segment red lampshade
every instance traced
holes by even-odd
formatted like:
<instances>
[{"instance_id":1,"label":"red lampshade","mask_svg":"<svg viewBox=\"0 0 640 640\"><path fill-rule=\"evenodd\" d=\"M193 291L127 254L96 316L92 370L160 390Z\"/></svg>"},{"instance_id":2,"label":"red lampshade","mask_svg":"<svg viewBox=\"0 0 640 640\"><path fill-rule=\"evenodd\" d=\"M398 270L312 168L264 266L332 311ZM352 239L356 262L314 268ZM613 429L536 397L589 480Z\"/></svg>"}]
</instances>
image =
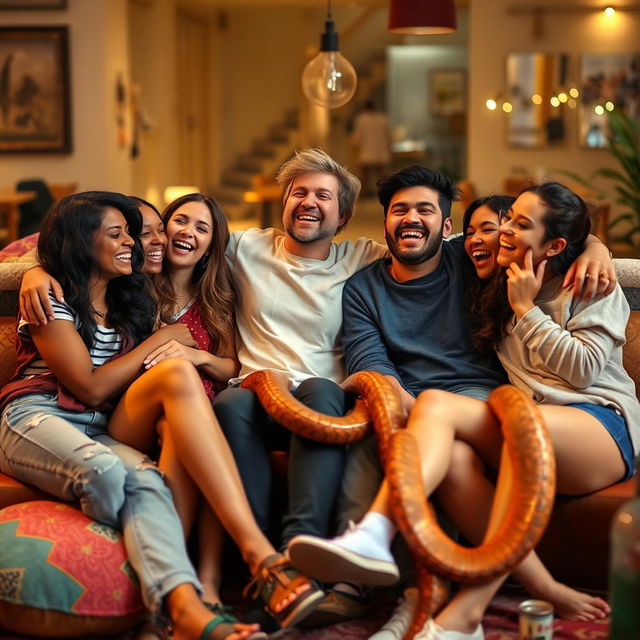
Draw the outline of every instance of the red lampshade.
<instances>
[{"instance_id":1,"label":"red lampshade","mask_svg":"<svg viewBox=\"0 0 640 640\"><path fill-rule=\"evenodd\" d=\"M388 30L393 33L414 34L418 35L451 33L456 30L456 13L454 0L390 0Z\"/></svg>"}]
</instances>

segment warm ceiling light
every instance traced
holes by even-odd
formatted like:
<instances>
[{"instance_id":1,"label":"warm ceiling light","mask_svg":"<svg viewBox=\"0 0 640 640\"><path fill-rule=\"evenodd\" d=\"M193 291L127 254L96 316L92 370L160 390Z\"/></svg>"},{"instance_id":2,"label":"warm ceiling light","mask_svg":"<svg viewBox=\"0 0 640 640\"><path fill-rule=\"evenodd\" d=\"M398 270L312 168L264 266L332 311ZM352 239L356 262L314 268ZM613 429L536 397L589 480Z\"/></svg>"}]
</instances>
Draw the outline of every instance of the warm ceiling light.
<instances>
[{"instance_id":1,"label":"warm ceiling light","mask_svg":"<svg viewBox=\"0 0 640 640\"><path fill-rule=\"evenodd\" d=\"M513 108L511 103L507 101L503 103L502 108L505 113L511 113Z\"/></svg>"},{"instance_id":2,"label":"warm ceiling light","mask_svg":"<svg viewBox=\"0 0 640 640\"><path fill-rule=\"evenodd\" d=\"M354 95L357 85L357 76L355 70L349 61L339 53L338 34L334 28L331 9L331 0L327 1L327 18L325 24L325 32L321 34L321 44L319 53L307 64L303 71L302 78L302 85L303 91L308 100L316 105L330 109L337 108L347 103Z\"/></svg>"},{"instance_id":3,"label":"warm ceiling light","mask_svg":"<svg viewBox=\"0 0 640 640\"><path fill-rule=\"evenodd\" d=\"M456 12L454 0L390 0L388 30L394 33L424 35L451 33L457 29Z\"/></svg>"},{"instance_id":4,"label":"warm ceiling light","mask_svg":"<svg viewBox=\"0 0 640 640\"><path fill-rule=\"evenodd\" d=\"M576 87L572 87L569 91L570 96L573 98L577 98L579 95L579 91Z\"/></svg>"},{"instance_id":5,"label":"warm ceiling light","mask_svg":"<svg viewBox=\"0 0 640 640\"><path fill-rule=\"evenodd\" d=\"M534 104L539 105L542 103L542 97L538 94L534 94L531 99Z\"/></svg>"},{"instance_id":6,"label":"warm ceiling light","mask_svg":"<svg viewBox=\"0 0 640 640\"><path fill-rule=\"evenodd\" d=\"M614 7L610 6L607 6L604 10L605 15L609 16L613 16L615 13L616 12Z\"/></svg>"},{"instance_id":7,"label":"warm ceiling light","mask_svg":"<svg viewBox=\"0 0 640 640\"><path fill-rule=\"evenodd\" d=\"M613 111L615 107L614 103L610 101L607 101L605 104L605 109L608 111Z\"/></svg>"},{"instance_id":8,"label":"warm ceiling light","mask_svg":"<svg viewBox=\"0 0 640 640\"><path fill-rule=\"evenodd\" d=\"M200 191L199 187L195 186L187 185L184 186L180 185L166 187L163 194L165 204L168 204L173 201L182 196L194 193L199 193Z\"/></svg>"},{"instance_id":9,"label":"warm ceiling light","mask_svg":"<svg viewBox=\"0 0 640 640\"><path fill-rule=\"evenodd\" d=\"M594 108L594 112L598 115L600 116L604 114L604 107L601 105L596 105Z\"/></svg>"},{"instance_id":10,"label":"warm ceiling light","mask_svg":"<svg viewBox=\"0 0 640 640\"><path fill-rule=\"evenodd\" d=\"M492 99L488 99L485 104L487 109L491 110L495 110L497 108L497 104L496 100Z\"/></svg>"},{"instance_id":11,"label":"warm ceiling light","mask_svg":"<svg viewBox=\"0 0 640 640\"><path fill-rule=\"evenodd\" d=\"M560 103L560 101L557 96L554 96L550 98L550 104L555 108L559 107Z\"/></svg>"}]
</instances>

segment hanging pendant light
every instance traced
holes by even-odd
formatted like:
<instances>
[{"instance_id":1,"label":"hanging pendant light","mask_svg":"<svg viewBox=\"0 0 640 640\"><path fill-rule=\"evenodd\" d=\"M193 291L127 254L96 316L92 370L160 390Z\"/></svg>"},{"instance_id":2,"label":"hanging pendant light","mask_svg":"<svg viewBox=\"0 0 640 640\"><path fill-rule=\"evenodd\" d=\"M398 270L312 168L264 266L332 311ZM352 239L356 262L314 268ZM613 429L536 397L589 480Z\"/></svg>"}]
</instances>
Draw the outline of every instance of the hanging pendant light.
<instances>
[{"instance_id":1,"label":"hanging pendant light","mask_svg":"<svg viewBox=\"0 0 640 640\"><path fill-rule=\"evenodd\" d=\"M331 10L331 0L327 1L327 18L325 24L325 32L321 34L320 52L306 66L302 75L302 85L303 91L308 100L317 105L331 109L337 108L347 103L354 95L357 85L357 75L351 63L339 53L338 34L335 30Z\"/></svg>"},{"instance_id":2,"label":"hanging pendant light","mask_svg":"<svg viewBox=\"0 0 640 640\"><path fill-rule=\"evenodd\" d=\"M454 0L390 0L388 30L394 33L424 35L444 34L453 32L457 29L455 4Z\"/></svg>"}]
</instances>

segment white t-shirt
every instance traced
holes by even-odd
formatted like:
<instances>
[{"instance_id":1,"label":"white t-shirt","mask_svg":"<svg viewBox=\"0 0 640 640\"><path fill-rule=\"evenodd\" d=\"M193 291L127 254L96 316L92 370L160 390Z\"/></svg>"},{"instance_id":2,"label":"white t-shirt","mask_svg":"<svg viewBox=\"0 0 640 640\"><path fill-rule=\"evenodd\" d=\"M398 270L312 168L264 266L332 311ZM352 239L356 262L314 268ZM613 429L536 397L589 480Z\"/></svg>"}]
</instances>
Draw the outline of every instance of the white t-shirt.
<instances>
[{"instance_id":1,"label":"white t-shirt","mask_svg":"<svg viewBox=\"0 0 640 640\"><path fill-rule=\"evenodd\" d=\"M236 311L238 357L241 365L239 377L230 381L231 385L256 370L271 369L286 373L295 387L308 377L320 377L339 382L345 375L340 337L342 322L342 292L345 281L358 270L387 254L387 247L366 238L360 238L354 243L347 241L332 244L327 260L302 258L289 253L284 247L284 232L274 229L254 229L232 233L226 252L237 294Z\"/></svg>"}]
</instances>

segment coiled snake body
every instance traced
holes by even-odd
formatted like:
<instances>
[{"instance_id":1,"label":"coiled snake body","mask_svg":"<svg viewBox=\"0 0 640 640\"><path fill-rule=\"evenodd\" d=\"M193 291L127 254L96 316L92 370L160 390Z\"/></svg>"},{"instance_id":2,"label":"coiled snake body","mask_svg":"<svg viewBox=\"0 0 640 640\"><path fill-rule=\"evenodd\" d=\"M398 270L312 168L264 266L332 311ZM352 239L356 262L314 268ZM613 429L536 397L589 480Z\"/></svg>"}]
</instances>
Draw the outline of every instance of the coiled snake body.
<instances>
[{"instance_id":1,"label":"coiled snake body","mask_svg":"<svg viewBox=\"0 0 640 640\"><path fill-rule=\"evenodd\" d=\"M538 542L548 521L555 491L555 461L549 437L538 410L522 392L507 384L491 392L488 404L501 425L504 441L496 495L505 496L493 501L498 523L486 536L482 544L471 549L456 543L442 531L424 494L418 447L413 435L402 428L405 422L396 392L384 376L373 372L361 372L352 378L360 396L353 410L343 417L326 416L309 409L291 395L286 375L270 371L258 371L244 379L241 386L254 391L268 414L290 430L309 439L332 444L348 444L363 438L373 426L377 434L381 459L390 488L393 516L416 561L419 598L416 614L406 638L412 638L428 617L443 604L446 594L442 577L465 582L484 582L510 572Z\"/></svg>"}]
</instances>

